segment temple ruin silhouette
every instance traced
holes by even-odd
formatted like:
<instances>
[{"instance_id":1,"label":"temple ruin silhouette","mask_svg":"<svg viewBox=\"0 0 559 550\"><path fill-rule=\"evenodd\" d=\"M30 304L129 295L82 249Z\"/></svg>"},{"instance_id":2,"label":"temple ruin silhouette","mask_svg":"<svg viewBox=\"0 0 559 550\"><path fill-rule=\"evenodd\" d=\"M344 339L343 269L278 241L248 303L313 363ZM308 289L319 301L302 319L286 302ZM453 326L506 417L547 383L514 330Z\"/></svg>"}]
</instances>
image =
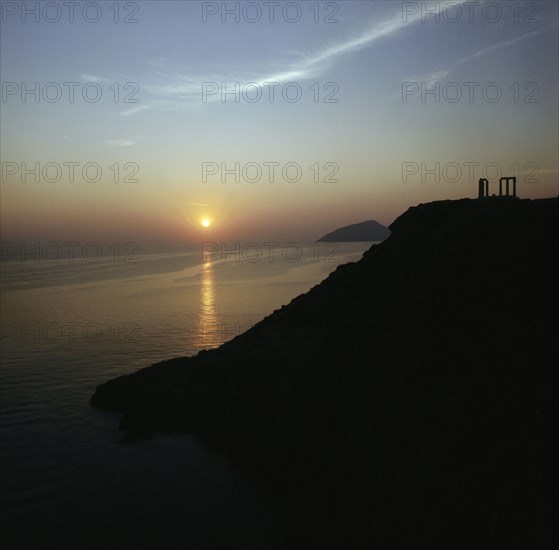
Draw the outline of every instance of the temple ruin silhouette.
<instances>
[{"instance_id":1,"label":"temple ruin silhouette","mask_svg":"<svg viewBox=\"0 0 559 550\"><path fill-rule=\"evenodd\" d=\"M479 184L478 199L496 197L508 197L517 198L516 189L516 177L506 176L508 177L501 177L499 181L499 195L489 195L489 183L488 179L484 178L479 179ZM505 183L505 192L503 195L503 183Z\"/></svg>"}]
</instances>

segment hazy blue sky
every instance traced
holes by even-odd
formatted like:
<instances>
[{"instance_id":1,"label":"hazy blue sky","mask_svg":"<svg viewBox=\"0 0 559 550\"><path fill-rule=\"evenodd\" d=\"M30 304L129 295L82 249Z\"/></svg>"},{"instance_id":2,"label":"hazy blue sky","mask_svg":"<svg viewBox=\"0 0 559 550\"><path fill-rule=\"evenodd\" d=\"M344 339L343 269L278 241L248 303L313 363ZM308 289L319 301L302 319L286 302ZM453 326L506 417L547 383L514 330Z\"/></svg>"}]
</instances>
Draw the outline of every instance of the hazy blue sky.
<instances>
[{"instance_id":1,"label":"hazy blue sky","mask_svg":"<svg viewBox=\"0 0 559 550\"><path fill-rule=\"evenodd\" d=\"M478 179L487 173L495 193L498 166L506 176L519 172L518 194L526 198L558 195L558 2L395 2L389 1L285 2L204 2L180 1L78 2L71 22L68 2L2 2L1 44L2 116L2 239L103 239L171 243L204 239L314 239L337 226L373 218L387 224L411 205L432 200L476 196ZM31 173L22 177L23 162L30 170L39 162L38 184ZM241 93L220 97L221 86L234 91L237 82ZM74 163L74 182L69 182L69 163ZM272 163L276 163L274 182L268 181ZM222 162L234 173L222 174ZM239 163L239 181L235 181L235 163ZM206 217L211 227L200 227ZM81 173L90 162L86 179Z\"/></svg>"}]
</instances>

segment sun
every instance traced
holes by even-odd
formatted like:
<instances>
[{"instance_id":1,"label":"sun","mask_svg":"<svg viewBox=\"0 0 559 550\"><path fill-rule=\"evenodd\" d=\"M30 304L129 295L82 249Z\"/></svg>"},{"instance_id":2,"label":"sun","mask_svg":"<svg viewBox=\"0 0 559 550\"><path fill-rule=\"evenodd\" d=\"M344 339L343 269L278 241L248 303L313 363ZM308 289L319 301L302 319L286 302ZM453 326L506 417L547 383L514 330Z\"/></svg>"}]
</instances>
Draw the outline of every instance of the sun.
<instances>
[{"instance_id":1,"label":"sun","mask_svg":"<svg viewBox=\"0 0 559 550\"><path fill-rule=\"evenodd\" d=\"M210 227L211 223L211 220L207 218L203 218L200 223L205 228L206 228Z\"/></svg>"}]
</instances>

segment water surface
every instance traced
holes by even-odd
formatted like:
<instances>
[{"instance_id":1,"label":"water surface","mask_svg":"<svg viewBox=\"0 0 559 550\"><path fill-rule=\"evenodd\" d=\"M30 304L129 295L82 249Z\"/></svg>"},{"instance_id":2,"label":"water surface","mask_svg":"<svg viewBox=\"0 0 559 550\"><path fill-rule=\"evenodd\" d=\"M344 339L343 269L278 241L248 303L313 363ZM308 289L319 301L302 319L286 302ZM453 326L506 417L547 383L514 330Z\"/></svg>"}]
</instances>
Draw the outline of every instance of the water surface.
<instances>
[{"instance_id":1,"label":"water surface","mask_svg":"<svg viewBox=\"0 0 559 550\"><path fill-rule=\"evenodd\" d=\"M272 548L282 537L274 508L254 493L227 462L189 435L160 435L136 445L119 445L118 416L90 408L88 401L99 383L168 358L192 355L201 349L215 347L233 337L325 278L340 263L357 260L370 243L341 244L317 254L316 244L309 244L299 259L288 261L278 252L271 257L203 256L200 250L139 256L137 262L122 262L108 256L97 262L61 260L53 261L2 262L1 334L2 358L0 396L2 540L12 547L43 547L49 545L78 548L124 544L137 547L171 547L178 540L181 548Z\"/></svg>"}]
</instances>

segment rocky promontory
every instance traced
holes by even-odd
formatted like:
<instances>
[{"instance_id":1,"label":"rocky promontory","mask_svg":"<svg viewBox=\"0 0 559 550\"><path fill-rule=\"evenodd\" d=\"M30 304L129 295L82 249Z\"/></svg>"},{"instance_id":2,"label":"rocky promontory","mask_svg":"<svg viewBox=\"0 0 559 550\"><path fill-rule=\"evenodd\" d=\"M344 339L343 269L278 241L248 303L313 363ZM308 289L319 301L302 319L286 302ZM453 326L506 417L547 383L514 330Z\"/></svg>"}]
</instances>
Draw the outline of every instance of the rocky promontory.
<instances>
[{"instance_id":1,"label":"rocky promontory","mask_svg":"<svg viewBox=\"0 0 559 550\"><path fill-rule=\"evenodd\" d=\"M359 262L339 266L327 279L219 348L192 357L169 360L99 385L91 401L93 406L120 412L125 441L135 441L157 432L194 433L215 450L227 456L254 486L273 501L284 519L287 545L294 548L471 549L551 548L554 540L555 462L552 446L555 371L557 362L557 283L558 199L529 200L492 198L476 200L441 201L412 207L390 226L391 236L383 242L372 246Z\"/></svg>"}]
</instances>

